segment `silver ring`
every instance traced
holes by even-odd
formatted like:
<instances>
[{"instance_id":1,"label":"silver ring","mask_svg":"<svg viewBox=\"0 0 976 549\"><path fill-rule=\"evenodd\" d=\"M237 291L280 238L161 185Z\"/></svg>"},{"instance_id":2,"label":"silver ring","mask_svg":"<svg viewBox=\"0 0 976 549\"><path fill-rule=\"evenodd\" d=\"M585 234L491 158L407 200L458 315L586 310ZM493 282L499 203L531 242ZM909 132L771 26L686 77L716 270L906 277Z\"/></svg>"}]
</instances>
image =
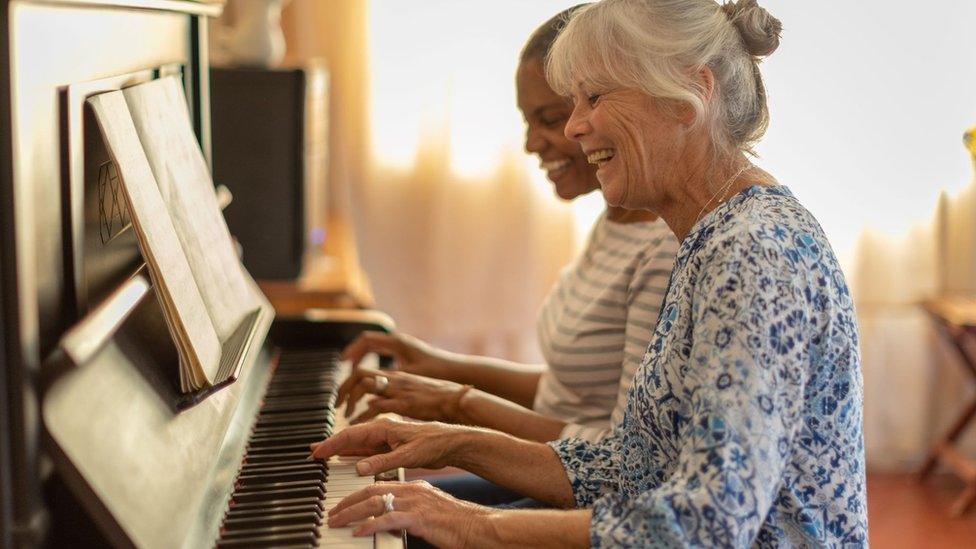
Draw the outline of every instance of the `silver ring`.
<instances>
[{"instance_id":1,"label":"silver ring","mask_svg":"<svg viewBox=\"0 0 976 549\"><path fill-rule=\"evenodd\" d=\"M374 377L375 387L374 394L382 396L385 392L389 384L389 378L382 375L378 375Z\"/></svg>"},{"instance_id":2,"label":"silver ring","mask_svg":"<svg viewBox=\"0 0 976 549\"><path fill-rule=\"evenodd\" d=\"M386 493L381 496L384 504L384 513L392 513L394 510L393 503L394 499L394 495L391 493Z\"/></svg>"}]
</instances>

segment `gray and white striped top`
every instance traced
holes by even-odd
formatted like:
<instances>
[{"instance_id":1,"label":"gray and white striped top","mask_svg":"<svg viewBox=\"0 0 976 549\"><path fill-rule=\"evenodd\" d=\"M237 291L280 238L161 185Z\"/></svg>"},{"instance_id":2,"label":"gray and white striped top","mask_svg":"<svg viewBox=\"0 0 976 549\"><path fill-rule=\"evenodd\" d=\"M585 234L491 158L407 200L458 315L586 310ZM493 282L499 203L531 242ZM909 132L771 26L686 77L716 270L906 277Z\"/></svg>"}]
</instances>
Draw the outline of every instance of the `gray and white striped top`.
<instances>
[{"instance_id":1,"label":"gray and white striped top","mask_svg":"<svg viewBox=\"0 0 976 549\"><path fill-rule=\"evenodd\" d=\"M666 291L678 243L663 220L623 224L608 221L604 212L595 223L583 253L562 272L559 280L543 303L538 320L540 347L548 365L540 379L533 408L541 414L559 418L569 423L561 434L561 438L577 437L591 441L602 439L621 418L631 381L650 341Z\"/></svg>"}]
</instances>

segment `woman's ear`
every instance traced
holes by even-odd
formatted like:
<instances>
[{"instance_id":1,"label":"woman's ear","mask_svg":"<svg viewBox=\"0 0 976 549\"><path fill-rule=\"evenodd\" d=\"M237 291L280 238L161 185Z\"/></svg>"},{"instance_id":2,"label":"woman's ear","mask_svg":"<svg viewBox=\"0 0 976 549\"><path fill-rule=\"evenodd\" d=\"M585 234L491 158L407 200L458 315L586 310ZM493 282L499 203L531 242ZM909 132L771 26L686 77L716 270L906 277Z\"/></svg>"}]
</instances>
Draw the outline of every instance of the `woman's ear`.
<instances>
[{"instance_id":1,"label":"woman's ear","mask_svg":"<svg viewBox=\"0 0 976 549\"><path fill-rule=\"evenodd\" d=\"M708 103L712 98L715 86L715 79L714 74L707 65L698 71L696 80L701 91L701 96L704 102Z\"/></svg>"},{"instance_id":2,"label":"woman's ear","mask_svg":"<svg viewBox=\"0 0 976 549\"><path fill-rule=\"evenodd\" d=\"M714 74L709 67L705 66L694 75L695 86L699 93L702 103L707 107L711 101L714 93L715 81ZM678 107L678 116L681 123L690 126L695 122L695 118L697 114L695 109L690 103L682 102Z\"/></svg>"}]
</instances>

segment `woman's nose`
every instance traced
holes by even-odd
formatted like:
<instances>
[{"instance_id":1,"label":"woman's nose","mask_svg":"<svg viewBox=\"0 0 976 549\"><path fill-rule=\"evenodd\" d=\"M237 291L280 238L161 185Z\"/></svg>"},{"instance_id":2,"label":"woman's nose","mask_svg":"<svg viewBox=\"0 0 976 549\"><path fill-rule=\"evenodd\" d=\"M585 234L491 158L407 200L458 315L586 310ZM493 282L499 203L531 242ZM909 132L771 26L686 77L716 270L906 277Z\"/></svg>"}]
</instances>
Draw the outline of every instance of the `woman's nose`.
<instances>
[{"instance_id":1,"label":"woman's nose","mask_svg":"<svg viewBox=\"0 0 976 549\"><path fill-rule=\"evenodd\" d=\"M564 134L567 139L578 142L590 129L585 113L583 113L579 103L574 108L564 128Z\"/></svg>"},{"instance_id":2,"label":"woman's nose","mask_svg":"<svg viewBox=\"0 0 976 549\"><path fill-rule=\"evenodd\" d=\"M525 135L524 146L526 152L530 154L538 154L545 150L547 141L538 131L528 128Z\"/></svg>"}]
</instances>

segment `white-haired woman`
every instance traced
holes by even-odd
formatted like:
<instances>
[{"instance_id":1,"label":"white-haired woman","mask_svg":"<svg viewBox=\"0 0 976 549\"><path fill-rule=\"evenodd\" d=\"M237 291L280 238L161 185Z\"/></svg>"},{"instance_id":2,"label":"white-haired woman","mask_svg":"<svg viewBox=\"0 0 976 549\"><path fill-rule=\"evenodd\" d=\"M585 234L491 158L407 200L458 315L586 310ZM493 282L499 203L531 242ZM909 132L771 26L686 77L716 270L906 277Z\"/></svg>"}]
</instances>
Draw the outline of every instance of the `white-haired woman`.
<instances>
[{"instance_id":1,"label":"white-haired woman","mask_svg":"<svg viewBox=\"0 0 976 549\"><path fill-rule=\"evenodd\" d=\"M757 60L776 49L780 24L752 0L720 6L711 0L604 0L577 13L553 46L547 74L555 89L572 95L576 107L566 130L599 166L600 184L610 204L649 208L661 215L682 242L657 328L631 389L624 419L612 436L596 444L572 439L543 445L484 430L444 425L381 421L349 429L312 448L318 458L340 453L373 454L358 464L363 474L400 466L460 466L527 495L577 511L498 511L460 502L422 484L381 484L348 497L330 516L331 526L375 515L358 532L403 528L438 545L683 546L856 546L868 543L861 421L862 393L855 315L847 285L821 228L790 192L749 162L745 154L762 134L768 117ZM383 502L392 493L392 512Z\"/></svg>"}]
</instances>

